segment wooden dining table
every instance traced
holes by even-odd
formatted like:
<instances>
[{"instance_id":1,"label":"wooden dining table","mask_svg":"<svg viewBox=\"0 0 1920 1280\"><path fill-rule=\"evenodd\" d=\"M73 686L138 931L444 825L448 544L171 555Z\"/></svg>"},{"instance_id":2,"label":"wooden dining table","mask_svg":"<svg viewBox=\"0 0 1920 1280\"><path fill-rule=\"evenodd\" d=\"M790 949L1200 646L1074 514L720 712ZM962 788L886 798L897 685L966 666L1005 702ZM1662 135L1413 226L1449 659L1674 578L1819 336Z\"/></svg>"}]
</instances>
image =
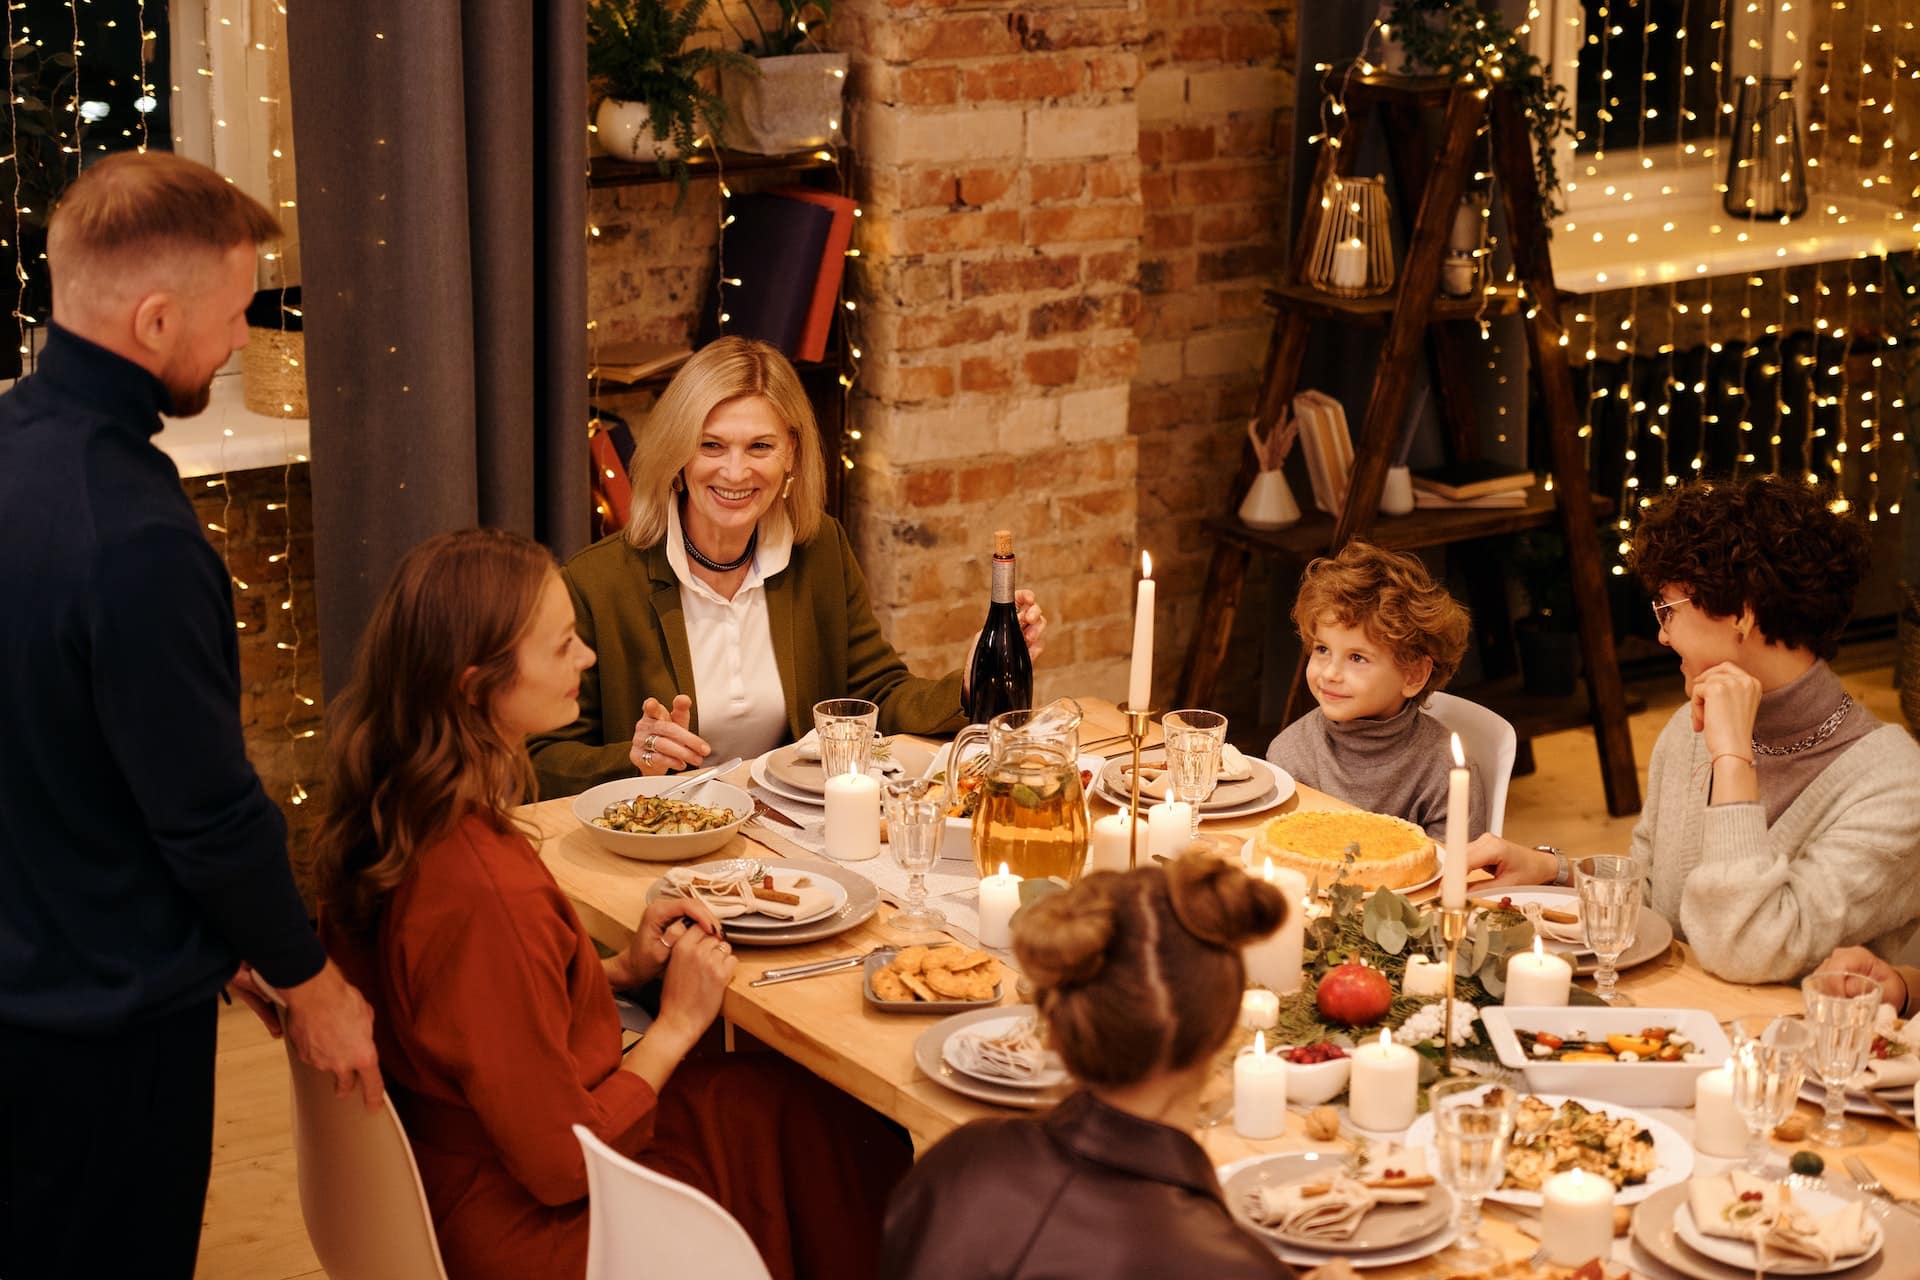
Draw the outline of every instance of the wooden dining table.
<instances>
[{"instance_id":1,"label":"wooden dining table","mask_svg":"<svg viewBox=\"0 0 1920 1280\"><path fill-rule=\"evenodd\" d=\"M741 1030L904 1126L919 1152L967 1121L1011 1112L961 1096L919 1072L912 1045L932 1019L876 1012L863 998L860 969L756 988L749 984L766 970L866 952L908 940L887 925L894 908L884 901L876 915L832 939L780 948L737 947L738 968L721 1007L729 1038ZM574 815L568 796L526 805L518 813L538 831L540 855L596 940L609 948L623 949L644 911L648 890L671 865L626 859L605 850ZM1622 972L1618 988L1642 1008L1705 1008L1724 1020L1751 1013L1800 1013L1802 998L1794 986L1733 984L1706 973L1685 943L1677 940L1663 956ZM1920 1197L1920 1139L1884 1117L1861 1117L1865 1138L1859 1145L1826 1153L1836 1175L1843 1155L1857 1155L1899 1197ZM1217 1166L1253 1155L1278 1151L1342 1149L1341 1142L1315 1142L1305 1132L1305 1116L1296 1108L1281 1138L1255 1142L1236 1136L1230 1123L1206 1127L1195 1134ZM1272 816L1301 809L1346 810L1354 806L1302 785L1286 803L1253 816L1203 823L1202 835L1220 844L1244 839ZM1080 699L1087 715L1080 734L1083 743L1122 733L1125 719L1109 701ZM727 847L701 858L781 856L782 840L756 838L766 829L749 822ZM1531 1253L1536 1244L1509 1221L1490 1214L1486 1236L1517 1257ZM1407 1263L1368 1272L1382 1280L1414 1280L1435 1274L1430 1264ZM1090 801L1095 817L1114 808L1097 797ZM1109 756L1127 751L1124 741L1098 750ZM747 765L726 779L747 786ZM1818 1109L1802 1103L1801 1112L1812 1124ZM1009 981L1005 1002L1018 1002Z\"/></svg>"}]
</instances>

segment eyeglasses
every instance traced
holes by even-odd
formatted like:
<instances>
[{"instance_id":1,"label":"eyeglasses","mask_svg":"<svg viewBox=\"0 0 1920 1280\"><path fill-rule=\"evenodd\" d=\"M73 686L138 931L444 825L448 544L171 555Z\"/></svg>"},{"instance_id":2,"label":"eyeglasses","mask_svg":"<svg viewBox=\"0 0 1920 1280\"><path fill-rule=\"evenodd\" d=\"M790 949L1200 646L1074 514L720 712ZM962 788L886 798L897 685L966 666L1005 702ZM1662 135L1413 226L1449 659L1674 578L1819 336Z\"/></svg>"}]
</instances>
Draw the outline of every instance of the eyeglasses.
<instances>
[{"instance_id":1,"label":"eyeglasses","mask_svg":"<svg viewBox=\"0 0 1920 1280\"><path fill-rule=\"evenodd\" d=\"M1671 614L1679 606L1693 603L1693 597L1683 597L1677 600L1671 601L1660 599L1651 600L1651 607L1659 627L1663 630L1668 626Z\"/></svg>"}]
</instances>

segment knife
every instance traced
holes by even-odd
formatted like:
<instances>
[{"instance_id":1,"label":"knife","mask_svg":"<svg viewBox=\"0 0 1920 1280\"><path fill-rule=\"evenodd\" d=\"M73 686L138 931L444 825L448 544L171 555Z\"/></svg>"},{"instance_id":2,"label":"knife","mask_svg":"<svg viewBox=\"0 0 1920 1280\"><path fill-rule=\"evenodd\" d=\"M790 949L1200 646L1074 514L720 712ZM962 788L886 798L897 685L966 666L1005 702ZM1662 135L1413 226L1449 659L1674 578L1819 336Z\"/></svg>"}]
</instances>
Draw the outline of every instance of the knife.
<instances>
[{"instance_id":1,"label":"knife","mask_svg":"<svg viewBox=\"0 0 1920 1280\"><path fill-rule=\"evenodd\" d=\"M763 820L801 830L805 830L805 824L774 808L757 795L752 797L755 816Z\"/></svg>"},{"instance_id":2,"label":"knife","mask_svg":"<svg viewBox=\"0 0 1920 1280\"><path fill-rule=\"evenodd\" d=\"M861 967L866 959L865 955L853 955L808 964L767 970L758 978L751 981L748 985L755 987L808 978Z\"/></svg>"}]
</instances>

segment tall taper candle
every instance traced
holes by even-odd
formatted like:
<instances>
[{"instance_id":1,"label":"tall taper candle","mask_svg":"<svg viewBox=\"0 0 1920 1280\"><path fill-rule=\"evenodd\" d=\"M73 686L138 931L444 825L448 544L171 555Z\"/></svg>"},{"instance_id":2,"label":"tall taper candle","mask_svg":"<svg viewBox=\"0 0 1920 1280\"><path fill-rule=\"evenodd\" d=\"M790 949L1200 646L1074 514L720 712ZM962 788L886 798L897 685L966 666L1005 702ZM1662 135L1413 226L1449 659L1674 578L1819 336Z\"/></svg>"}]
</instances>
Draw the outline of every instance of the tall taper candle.
<instances>
[{"instance_id":1,"label":"tall taper candle","mask_svg":"<svg viewBox=\"0 0 1920 1280\"><path fill-rule=\"evenodd\" d=\"M1142 550L1142 577L1138 583L1128 695L1128 706L1137 711L1149 708L1153 658L1155 585L1151 577L1152 568L1150 554Z\"/></svg>"},{"instance_id":2,"label":"tall taper candle","mask_svg":"<svg viewBox=\"0 0 1920 1280\"><path fill-rule=\"evenodd\" d=\"M1280 928L1267 938L1254 941L1244 948L1243 955L1248 980L1284 994L1298 990L1302 981L1302 971L1307 883L1304 875L1286 868L1275 868L1269 857L1265 862L1262 878L1278 887L1286 897L1288 911Z\"/></svg>"},{"instance_id":3,"label":"tall taper candle","mask_svg":"<svg viewBox=\"0 0 1920 1280\"><path fill-rule=\"evenodd\" d=\"M1463 908L1466 904L1466 851L1469 816L1469 784L1470 778L1459 736L1454 733L1451 737L1451 747L1454 765L1449 774L1449 795L1443 867L1441 902L1444 908Z\"/></svg>"}]
</instances>

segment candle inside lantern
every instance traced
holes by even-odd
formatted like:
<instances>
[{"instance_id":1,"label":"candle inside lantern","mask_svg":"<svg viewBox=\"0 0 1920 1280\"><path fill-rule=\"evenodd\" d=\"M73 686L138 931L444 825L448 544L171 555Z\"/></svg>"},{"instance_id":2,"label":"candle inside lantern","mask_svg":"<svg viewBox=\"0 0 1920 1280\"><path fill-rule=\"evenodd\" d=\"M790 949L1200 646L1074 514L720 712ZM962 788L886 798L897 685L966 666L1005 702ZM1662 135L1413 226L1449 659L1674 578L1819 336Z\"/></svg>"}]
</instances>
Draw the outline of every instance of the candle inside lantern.
<instances>
[{"instance_id":1,"label":"candle inside lantern","mask_svg":"<svg viewBox=\"0 0 1920 1280\"><path fill-rule=\"evenodd\" d=\"M1240 1017L1241 1025L1250 1029L1261 1030L1273 1029L1277 1022L1278 1014L1278 996L1271 990L1251 989L1244 992Z\"/></svg>"},{"instance_id":2,"label":"candle inside lantern","mask_svg":"<svg viewBox=\"0 0 1920 1280\"><path fill-rule=\"evenodd\" d=\"M1506 972L1506 989L1503 1004L1510 1005L1564 1006L1568 1003L1572 978L1572 967L1564 957L1545 951L1541 939L1536 935L1531 952L1521 952L1510 957Z\"/></svg>"},{"instance_id":3,"label":"candle inside lantern","mask_svg":"<svg viewBox=\"0 0 1920 1280\"><path fill-rule=\"evenodd\" d=\"M1142 576L1137 587L1132 653L1128 689L1128 707L1135 712L1149 709L1153 658L1155 585L1151 577L1152 566L1150 556L1144 549L1141 554Z\"/></svg>"},{"instance_id":4,"label":"candle inside lantern","mask_svg":"<svg viewBox=\"0 0 1920 1280\"><path fill-rule=\"evenodd\" d=\"M1745 1152L1748 1136L1744 1120L1733 1098L1731 1070L1723 1066L1698 1075L1695 1085L1694 1146L1704 1154L1723 1157L1739 1157Z\"/></svg>"},{"instance_id":5,"label":"candle inside lantern","mask_svg":"<svg viewBox=\"0 0 1920 1280\"><path fill-rule=\"evenodd\" d=\"M1335 246L1331 275L1331 284L1338 288L1355 290L1364 288L1367 282L1366 248L1363 241L1358 236Z\"/></svg>"},{"instance_id":6,"label":"candle inside lantern","mask_svg":"<svg viewBox=\"0 0 1920 1280\"><path fill-rule=\"evenodd\" d=\"M1275 868L1271 858L1266 858L1261 878L1281 889L1287 904L1286 918L1274 933L1247 945L1243 955L1248 980L1282 993L1292 993L1301 985L1305 922L1307 882L1304 875L1286 868Z\"/></svg>"},{"instance_id":7,"label":"candle inside lantern","mask_svg":"<svg viewBox=\"0 0 1920 1280\"><path fill-rule=\"evenodd\" d=\"M1170 859L1177 857L1187 846L1191 839L1193 806L1185 801L1167 800L1150 806L1147 811L1148 837L1145 854Z\"/></svg>"},{"instance_id":8,"label":"candle inside lantern","mask_svg":"<svg viewBox=\"0 0 1920 1280\"><path fill-rule=\"evenodd\" d=\"M979 890L979 938L983 946L1003 949L1011 945L1010 922L1020 905L1019 878L1010 874L1007 863L1001 862L998 874L981 878Z\"/></svg>"},{"instance_id":9,"label":"candle inside lantern","mask_svg":"<svg viewBox=\"0 0 1920 1280\"><path fill-rule=\"evenodd\" d=\"M1267 1053L1263 1033L1257 1031L1253 1047L1236 1057L1234 1069L1234 1129L1240 1137L1259 1140L1278 1137L1284 1132L1286 1115L1286 1067L1284 1061Z\"/></svg>"},{"instance_id":10,"label":"candle inside lantern","mask_svg":"<svg viewBox=\"0 0 1920 1280\"><path fill-rule=\"evenodd\" d=\"M1609 1259L1612 1253L1614 1189L1609 1179L1576 1168L1553 1175L1543 1184L1540 1238L1552 1262L1575 1267L1593 1258Z\"/></svg>"},{"instance_id":11,"label":"candle inside lantern","mask_svg":"<svg viewBox=\"0 0 1920 1280\"><path fill-rule=\"evenodd\" d=\"M1376 1131L1399 1131L1411 1125L1417 1113L1419 1057L1411 1048L1393 1043L1389 1032L1383 1029L1377 1042L1360 1045L1353 1051L1349 1088L1349 1118L1356 1127Z\"/></svg>"},{"instance_id":12,"label":"candle inside lantern","mask_svg":"<svg viewBox=\"0 0 1920 1280\"><path fill-rule=\"evenodd\" d=\"M865 773L849 773L828 778L824 786L825 852L835 860L850 861L870 859L878 855L880 843L880 806L879 783Z\"/></svg>"},{"instance_id":13,"label":"candle inside lantern","mask_svg":"<svg viewBox=\"0 0 1920 1280\"><path fill-rule=\"evenodd\" d=\"M1449 796L1442 873L1441 903L1444 909L1460 909L1466 906L1466 849L1469 818L1469 774L1458 733L1450 736L1454 766L1449 773Z\"/></svg>"},{"instance_id":14,"label":"candle inside lantern","mask_svg":"<svg viewBox=\"0 0 1920 1280\"><path fill-rule=\"evenodd\" d=\"M1124 872L1130 869L1130 849L1128 825L1126 815L1117 813L1100 817L1093 824L1090 847L1090 870ZM1137 821L1139 854L1145 856L1150 845L1149 834L1145 824Z\"/></svg>"},{"instance_id":15,"label":"candle inside lantern","mask_svg":"<svg viewBox=\"0 0 1920 1280\"><path fill-rule=\"evenodd\" d=\"M1444 961L1435 961L1424 955L1413 955L1408 958L1402 979L1401 994L1409 996L1429 996L1438 997L1444 994L1446 989L1446 966Z\"/></svg>"}]
</instances>

